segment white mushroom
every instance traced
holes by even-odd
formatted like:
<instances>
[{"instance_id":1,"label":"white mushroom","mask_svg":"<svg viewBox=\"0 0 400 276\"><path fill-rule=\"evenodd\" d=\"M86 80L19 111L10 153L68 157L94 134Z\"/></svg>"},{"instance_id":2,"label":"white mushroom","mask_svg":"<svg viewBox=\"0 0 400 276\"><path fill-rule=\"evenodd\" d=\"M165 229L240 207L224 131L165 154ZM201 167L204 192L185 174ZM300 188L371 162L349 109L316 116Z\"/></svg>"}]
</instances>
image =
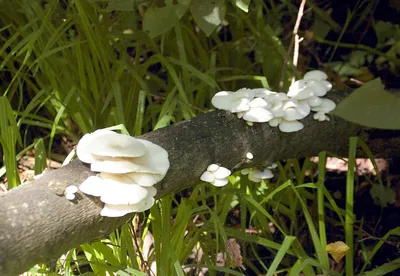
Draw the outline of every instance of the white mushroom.
<instances>
[{"instance_id":1,"label":"white mushroom","mask_svg":"<svg viewBox=\"0 0 400 276\"><path fill-rule=\"evenodd\" d=\"M268 122L271 127L277 127L281 122L282 121L282 117L277 117L272 119Z\"/></svg>"},{"instance_id":2,"label":"white mushroom","mask_svg":"<svg viewBox=\"0 0 400 276\"><path fill-rule=\"evenodd\" d=\"M335 109L336 105L333 101L329 99L324 98L322 99L321 100L321 104L317 106L311 108L311 110L317 112L321 112L328 113L334 109Z\"/></svg>"},{"instance_id":3,"label":"white mushroom","mask_svg":"<svg viewBox=\"0 0 400 276\"><path fill-rule=\"evenodd\" d=\"M279 125L279 127L280 131L285 132L295 132L300 130L303 129L304 125L301 123L297 121L290 121L282 120Z\"/></svg>"},{"instance_id":4,"label":"white mushroom","mask_svg":"<svg viewBox=\"0 0 400 276\"><path fill-rule=\"evenodd\" d=\"M216 164L211 164L207 167L207 171L211 172L215 172L220 166Z\"/></svg>"},{"instance_id":5,"label":"white mushroom","mask_svg":"<svg viewBox=\"0 0 400 276\"><path fill-rule=\"evenodd\" d=\"M321 82L323 81L312 80L307 82L307 87L308 89L312 89L314 92L312 96L314 95L320 97L325 96L329 90L325 83Z\"/></svg>"},{"instance_id":6,"label":"white mushroom","mask_svg":"<svg viewBox=\"0 0 400 276\"><path fill-rule=\"evenodd\" d=\"M227 177L231 174L230 170L224 167L219 166L216 164L212 164L210 165L209 165L206 171L201 175L200 179L203 181L211 183L213 185L218 187L225 186L229 181Z\"/></svg>"},{"instance_id":7,"label":"white mushroom","mask_svg":"<svg viewBox=\"0 0 400 276\"><path fill-rule=\"evenodd\" d=\"M258 97L253 99L249 102L250 108L267 108L268 106L268 102L262 98Z\"/></svg>"},{"instance_id":8,"label":"white mushroom","mask_svg":"<svg viewBox=\"0 0 400 276\"><path fill-rule=\"evenodd\" d=\"M252 89L254 98L255 97L259 97L262 98L267 99L267 98L277 94L277 92L274 92L264 88L259 88L257 89Z\"/></svg>"},{"instance_id":9,"label":"white mushroom","mask_svg":"<svg viewBox=\"0 0 400 276\"><path fill-rule=\"evenodd\" d=\"M91 176L82 183L79 188L83 193L95 196L100 196L100 200L105 203L112 204L135 204L141 201L147 197L149 192L147 188L141 186L133 183L131 179L125 175L111 174L106 173L102 173L97 176ZM153 186L149 189L155 189Z\"/></svg>"},{"instance_id":10,"label":"white mushroom","mask_svg":"<svg viewBox=\"0 0 400 276\"><path fill-rule=\"evenodd\" d=\"M127 173L126 176L132 179L134 183L144 187L148 187L152 186L163 179L165 175L161 174L147 173L134 172L136 173Z\"/></svg>"},{"instance_id":11,"label":"white mushroom","mask_svg":"<svg viewBox=\"0 0 400 276\"><path fill-rule=\"evenodd\" d=\"M253 155L251 152L249 152L246 154L246 158L251 160L251 158L252 160L254 156Z\"/></svg>"},{"instance_id":12,"label":"white mushroom","mask_svg":"<svg viewBox=\"0 0 400 276\"><path fill-rule=\"evenodd\" d=\"M78 187L74 185L70 185L66 187L64 193L65 197L69 200L74 200L75 198L75 194L78 190Z\"/></svg>"},{"instance_id":13,"label":"white mushroom","mask_svg":"<svg viewBox=\"0 0 400 276\"><path fill-rule=\"evenodd\" d=\"M273 118L274 116L274 114L270 111L266 109L255 107L257 108L252 108L244 113L243 118L245 120L249 122L256 122L260 123L267 122Z\"/></svg>"},{"instance_id":14,"label":"white mushroom","mask_svg":"<svg viewBox=\"0 0 400 276\"><path fill-rule=\"evenodd\" d=\"M205 171L201 176L200 179L205 182L209 182L212 183L215 179L214 175L213 173L209 171Z\"/></svg>"},{"instance_id":15,"label":"white mushroom","mask_svg":"<svg viewBox=\"0 0 400 276\"><path fill-rule=\"evenodd\" d=\"M219 109L225 110L229 110L228 111L232 109L232 96L233 92L229 91L222 91L215 94L211 101L214 106Z\"/></svg>"},{"instance_id":16,"label":"white mushroom","mask_svg":"<svg viewBox=\"0 0 400 276\"><path fill-rule=\"evenodd\" d=\"M314 114L313 117L316 120L321 122L324 121L330 121L330 118L323 112L318 112Z\"/></svg>"},{"instance_id":17,"label":"white mushroom","mask_svg":"<svg viewBox=\"0 0 400 276\"><path fill-rule=\"evenodd\" d=\"M216 179L211 183L213 186L220 187L227 185L229 182L230 181L226 178L222 178L224 179Z\"/></svg>"},{"instance_id":18,"label":"white mushroom","mask_svg":"<svg viewBox=\"0 0 400 276\"><path fill-rule=\"evenodd\" d=\"M289 87L289 90L287 94L290 98L298 100L302 100L307 99L313 96L314 96L315 92L313 88L309 86L307 82L303 80L299 80L295 82Z\"/></svg>"},{"instance_id":19,"label":"white mushroom","mask_svg":"<svg viewBox=\"0 0 400 276\"><path fill-rule=\"evenodd\" d=\"M310 112L310 106L305 102L300 102L296 100L289 100L284 103L282 109L284 113L283 119L290 121L292 121L302 119L306 117Z\"/></svg>"},{"instance_id":20,"label":"white mushroom","mask_svg":"<svg viewBox=\"0 0 400 276\"><path fill-rule=\"evenodd\" d=\"M81 161L86 163L90 163L94 162L97 158L93 155L112 157L136 157L144 155L146 151L146 147L137 139L128 135L120 134L107 130L98 130L94 132L89 134L85 134L79 142L77 146L76 152L78 157Z\"/></svg>"},{"instance_id":21,"label":"white mushroom","mask_svg":"<svg viewBox=\"0 0 400 276\"><path fill-rule=\"evenodd\" d=\"M228 169L224 167L220 167L213 173L215 178L218 179L222 179L227 178L230 174L231 176L231 171Z\"/></svg>"},{"instance_id":22,"label":"white mushroom","mask_svg":"<svg viewBox=\"0 0 400 276\"><path fill-rule=\"evenodd\" d=\"M321 98L320 98L317 96L313 96L305 100L310 107L312 107L320 105L322 102Z\"/></svg>"},{"instance_id":23,"label":"white mushroom","mask_svg":"<svg viewBox=\"0 0 400 276\"><path fill-rule=\"evenodd\" d=\"M96 172L119 173L129 173L133 172L140 173L159 174L164 176L168 170L169 166L168 154L166 150L159 146L151 142L144 140L136 139L146 146L147 152L142 156L134 158L114 158L99 156L95 156L95 161L91 165L91 170Z\"/></svg>"},{"instance_id":24,"label":"white mushroom","mask_svg":"<svg viewBox=\"0 0 400 276\"><path fill-rule=\"evenodd\" d=\"M234 113L246 111L250 109L250 104L249 106L250 100L247 98L237 98L239 99L234 99L232 102L232 106L230 111Z\"/></svg>"},{"instance_id":25,"label":"white mushroom","mask_svg":"<svg viewBox=\"0 0 400 276\"><path fill-rule=\"evenodd\" d=\"M101 212L101 216L112 217L120 217L133 212L142 212L149 209L154 205L155 199L152 197L148 197L136 204L105 204Z\"/></svg>"},{"instance_id":26,"label":"white mushroom","mask_svg":"<svg viewBox=\"0 0 400 276\"><path fill-rule=\"evenodd\" d=\"M249 180L253 181L254 182L259 182L264 179L269 179L273 177L273 176L272 172L268 169L265 169L262 171L258 169L254 168L250 170L248 176Z\"/></svg>"},{"instance_id":27,"label":"white mushroom","mask_svg":"<svg viewBox=\"0 0 400 276\"><path fill-rule=\"evenodd\" d=\"M303 79L307 81L312 80L326 80L328 77L326 73L322 71L318 70L314 70L307 72L303 77Z\"/></svg>"}]
</instances>

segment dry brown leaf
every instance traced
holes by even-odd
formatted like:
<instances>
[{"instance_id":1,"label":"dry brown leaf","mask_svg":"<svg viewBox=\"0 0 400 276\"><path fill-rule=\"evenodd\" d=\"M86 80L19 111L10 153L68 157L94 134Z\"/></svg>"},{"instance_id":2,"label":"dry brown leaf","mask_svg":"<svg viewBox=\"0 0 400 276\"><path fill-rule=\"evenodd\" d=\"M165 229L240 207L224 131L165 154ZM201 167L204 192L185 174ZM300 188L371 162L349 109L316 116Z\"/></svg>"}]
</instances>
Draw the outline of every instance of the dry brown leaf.
<instances>
[{"instance_id":1,"label":"dry brown leaf","mask_svg":"<svg viewBox=\"0 0 400 276\"><path fill-rule=\"evenodd\" d=\"M350 249L348 245L341 241L336 241L338 242L331 243L326 246L326 250L333 258L338 264L340 261L346 254Z\"/></svg>"},{"instance_id":2,"label":"dry brown leaf","mask_svg":"<svg viewBox=\"0 0 400 276\"><path fill-rule=\"evenodd\" d=\"M241 267L239 268L245 269L245 267L243 265L242 257L241 255L240 246L233 237L226 242L226 245L227 251L232 261L231 263L231 267L234 268Z\"/></svg>"}]
</instances>

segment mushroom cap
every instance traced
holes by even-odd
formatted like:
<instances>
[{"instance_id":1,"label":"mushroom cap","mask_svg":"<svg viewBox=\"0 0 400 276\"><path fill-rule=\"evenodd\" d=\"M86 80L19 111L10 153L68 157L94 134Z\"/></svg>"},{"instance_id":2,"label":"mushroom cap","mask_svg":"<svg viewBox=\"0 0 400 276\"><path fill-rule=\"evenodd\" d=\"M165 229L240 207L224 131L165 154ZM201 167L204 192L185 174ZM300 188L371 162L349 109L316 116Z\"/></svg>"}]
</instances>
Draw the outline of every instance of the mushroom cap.
<instances>
[{"instance_id":1,"label":"mushroom cap","mask_svg":"<svg viewBox=\"0 0 400 276\"><path fill-rule=\"evenodd\" d=\"M101 195L100 200L105 203L110 204L137 204L148 196L148 191L146 188L136 184L132 184L110 183L105 179L104 189L104 193Z\"/></svg>"},{"instance_id":2,"label":"mushroom cap","mask_svg":"<svg viewBox=\"0 0 400 276\"><path fill-rule=\"evenodd\" d=\"M262 98L258 97L253 99L249 102L250 108L266 108L268 106L268 102Z\"/></svg>"},{"instance_id":3,"label":"mushroom cap","mask_svg":"<svg viewBox=\"0 0 400 276\"><path fill-rule=\"evenodd\" d=\"M251 122L256 122L260 123L267 122L273 118L274 116L274 114L270 111L263 108L256 107L254 108L249 109L251 110L246 111L243 117L244 120Z\"/></svg>"},{"instance_id":4,"label":"mushroom cap","mask_svg":"<svg viewBox=\"0 0 400 276\"><path fill-rule=\"evenodd\" d=\"M322 102L321 98L320 98L317 96L313 96L308 99L306 101L310 107L312 107L320 105Z\"/></svg>"},{"instance_id":5,"label":"mushroom cap","mask_svg":"<svg viewBox=\"0 0 400 276\"><path fill-rule=\"evenodd\" d=\"M297 108L298 106L298 101L294 99L289 99L291 100L288 100L284 102L283 103L282 109L285 110L289 108Z\"/></svg>"},{"instance_id":6,"label":"mushroom cap","mask_svg":"<svg viewBox=\"0 0 400 276\"><path fill-rule=\"evenodd\" d=\"M321 104L317 106L312 107L311 110L317 112L321 112L328 113L334 109L335 109L336 105L332 100L326 98L322 98L321 100Z\"/></svg>"},{"instance_id":7,"label":"mushroom cap","mask_svg":"<svg viewBox=\"0 0 400 276\"><path fill-rule=\"evenodd\" d=\"M252 159L254 158L253 154L250 152L249 151L246 155L246 158L251 160Z\"/></svg>"},{"instance_id":8,"label":"mushroom cap","mask_svg":"<svg viewBox=\"0 0 400 276\"><path fill-rule=\"evenodd\" d=\"M303 79L307 81L312 80L326 80L328 77L326 73L322 71L318 70L314 70L307 72L303 77Z\"/></svg>"},{"instance_id":9,"label":"mushroom cap","mask_svg":"<svg viewBox=\"0 0 400 276\"><path fill-rule=\"evenodd\" d=\"M149 209L154 205L155 199L152 197L148 197L136 204L105 204L100 214L101 216L112 217L121 217L129 213L136 212L142 212Z\"/></svg>"},{"instance_id":10,"label":"mushroom cap","mask_svg":"<svg viewBox=\"0 0 400 276\"><path fill-rule=\"evenodd\" d=\"M145 187L149 187L154 185L163 179L164 175L159 174L149 173L134 172L132 173L127 173L126 176L130 178L135 183L141 186Z\"/></svg>"},{"instance_id":11,"label":"mushroom cap","mask_svg":"<svg viewBox=\"0 0 400 276\"><path fill-rule=\"evenodd\" d=\"M267 102L275 104L276 102L280 102L288 100L289 98L287 94L282 92L277 92L279 93L269 95L267 99L266 98Z\"/></svg>"},{"instance_id":12,"label":"mushroom cap","mask_svg":"<svg viewBox=\"0 0 400 276\"><path fill-rule=\"evenodd\" d=\"M268 122L271 127L276 127L281 123L282 119L281 117L277 117L275 118L274 118L269 121Z\"/></svg>"},{"instance_id":13,"label":"mushroom cap","mask_svg":"<svg viewBox=\"0 0 400 276\"><path fill-rule=\"evenodd\" d=\"M244 98L246 98L250 100L254 97L254 93L252 89L244 88L238 90L232 94L233 101Z\"/></svg>"},{"instance_id":14,"label":"mushroom cap","mask_svg":"<svg viewBox=\"0 0 400 276\"><path fill-rule=\"evenodd\" d=\"M77 186L73 185L70 185L65 188L65 193L74 193L78 192L79 188Z\"/></svg>"},{"instance_id":15,"label":"mushroom cap","mask_svg":"<svg viewBox=\"0 0 400 276\"><path fill-rule=\"evenodd\" d=\"M234 113L239 112L246 111L250 109L250 104L249 106L250 100L247 98L237 98L232 101L232 106L230 111Z\"/></svg>"},{"instance_id":16,"label":"mushroom cap","mask_svg":"<svg viewBox=\"0 0 400 276\"><path fill-rule=\"evenodd\" d=\"M319 122L326 121L330 121L329 117L325 115L327 114L322 112L318 112L314 114L313 117L316 120L321 121Z\"/></svg>"},{"instance_id":17,"label":"mushroom cap","mask_svg":"<svg viewBox=\"0 0 400 276\"><path fill-rule=\"evenodd\" d=\"M325 96L326 94L329 90L326 85L326 84L321 81L313 80L311 80L307 82L307 88L314 90L314 94L312 95L315 95L319 97Z\"/></svg>"},{"instance_id":18,"label":"mushroom cap","mask_svg":"<svg viewBox=\"0 0 400 276\"><path fill-rule=\"evenodd\" d=\"M264 99L270 96L276 95L277 93L278 92L274 92L264 88L258 88L256 89L252 89L253 95L255 97L257 97L264 98Z\"/></svg>"},{"instance_id":19,"label":"mushroom cap","mask_svg":"<svg viewBox=\"0 0 400 276\"><path fill-rule=\"evenodd\" d=\"M230 174L231 176L231 171L228 169L224 167L219 167L213 174L216 179L222 179L228 177Z\"/></svg>"},{"instance_id":20,"label":"mushroom cap","mask_svg":"<svg viewBox=\"0 0 400 276\"><path fill-rule=\"evenodd\" d=\"M77 155L79 159L83 162L88 163L92 163L96 159L94 155L112 157L136 157L144 155L146 151L146 147L137 139L131 136L117 133L112 131L106 130L99 130L89 134L85 134L79 142L77 146Z\"/></svg>"},{"instance_id":21,"label":"mushroom cap","mask_svg":"<svg viewBox=\"0 0 400 276\"><path fill-rule=\"evenodd\" d=\"M289 108L284 111L285 114L283 118L285 120L292 121L296 120L301 119L303 118L296 108Z\"/></svg>"},{"instance_id":22,"label":"mushroom cap","mask_svg":"<svg viewBox=\"0 0 400 276\"><path fill-rule=\"evenodd\" d=\"M260 179L269 179L273 177L273 176L272 172L268 169L264 169L263 171L256 169L254 169L249 175L250 178L250 174L253 178Z\"/></svg>"},{"instance_id":23,"label":"mushroom cap","mask_svg":"<svg viewBox=\"0 0 400 276\"><path fill-rule=\"evenodd\" d=\"M147 151L144 155L134 158L108 158L100 156L96 156L96 161L91 164L91 170L98 172L114 173L114 174L135 172L155 174L165 175L169 168L170 163L169 163L167 151L161 147L147 140L137 139L146 146Z\"/></svg>"},{"instance_id":24,"label":"mushroom cap","mask_svg":"<svg viewBox=\"0 0 400 276\"><path fill-rule=\"evenodd\" d=\"M323 80L319 82L323 83L326 87L329 92L331 90L333 86L332 85L329 81L325 80Z\"/></svg>"},{"instance_id":25,"label":"mushroom cap","mask_svg":"<svg viewBox=\"0 0 400 276\"><path fill-rule=\"evenodd\" d=\"M103 179L97 176L90 176L82 182L79 187L80 190L85 194L99 197L102 195L103 191L103 187L102 182L103 184Z\"/></svg>"},{"instance_id":26,"label":"mushroom cap","mask_svg":"<svg viewBox=\"0 0 400 276\"><path fill-rule=\"evenodd\" d=\"M231 110L232 106L232 96L233 92L229 91L220 91L214 95L211 101L214 106L219 109L226 110Z\"/></svg>"},{"instance_id":27,"label":"mushroom cap","mask_svg":"<svg viewBox=\"0 0 400 276\"><path fill-rule=\"evenodd\" d=\"M298 107L296 108L301 117L300 119L302 119L309 115L311 111L311 109L308 103L303 101L299 101L298 103Z\"/></svg>"},{"instance_id":28,"label":"mushroom cap","mask_svg":"<svg viewBox=\"0 0 400 276\"><path fill-rule=\"evenodd\" d=\"M80 185L80 189L83 193L95 196L100 196L100 200L105 203L112 204L135 204L141 201L148 196L148 190L140 185L135 184L131 184L132 182L129 178L124 175L119 175L103 173L96 176L91 176L87 179Z\"/></svg>"},{"instance_id":29,"label":"mushroom cap","mask_svg":"<svg viewBox=\"0 0 400 276\"><path fill-rule=\"evenodd\" d=\"M314 89L311 87L307 85L309 84L305 81L303 80L299 80L295 82L289 87L289 90L287 94L289 97L298 100L303 100L308 98L314 95L315 93Z\"/></svg>"},{"instance_id":30,"label":"mushroom cap","mask_svg":"<svg viewBox=\"0 0 400 276\"><path fill-rule=\"evenodd\" d=\"M211 164L207 167L207 171L211 172L215 172L220 166L216 164Z\"/></svg>"},{"instance_id":31,"label":"mushroom cap","mask_svg":"<svg viewBox=\"0 0 400 276\"><path fill-rule=\"evenodd\" d=\"M303 129L304 125L301 123L297 121L292 121L282 120L279 125L279 129L283 132L293 132L298 131L302 129Z\"/></svg>"},{"instance_id":32,"label":"mushroom cap","mask_svg":"<svg viewBox=\"0 0 400 276\"><path fill-rule=\"evenodd\" d=\"M221 179L215 179L211 184L217 187L221 187L226 185L230 182L229 181L227 178L223 178Z\"/></svg>"},{"instance_id":33,"label":"mushroom cap","mask_svg":"<svg viewBox=\"0 0 400 276\"><path fill-rule=\"evenodd\" d=\"M205 171L200 177L201 180L205 182L209 182L212 183L215 179L213 172L207 171Z\"/></svg>"}]
</instances>

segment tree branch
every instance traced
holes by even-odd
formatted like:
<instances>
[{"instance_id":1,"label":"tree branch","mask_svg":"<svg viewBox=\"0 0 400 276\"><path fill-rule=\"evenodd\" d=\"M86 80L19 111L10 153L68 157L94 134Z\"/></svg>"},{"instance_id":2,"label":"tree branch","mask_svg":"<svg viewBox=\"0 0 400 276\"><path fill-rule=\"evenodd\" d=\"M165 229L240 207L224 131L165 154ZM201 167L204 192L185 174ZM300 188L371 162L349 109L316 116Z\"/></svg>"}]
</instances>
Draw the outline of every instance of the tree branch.
<instances>
[{"instance_id":1,"label":"tree branch","mask_svg":"<svg viewBox=\"0 0 400 276\"><path fill-rule=\"evenodd\" d=\"M168 151L171 166L165 178L155 186L158 191L157 198L195 185L200 182L200 176L210 163L217 163L234 170L269 163L278 160L311 156L326 150L346 157L348 150L348 137L359 136L370 146L372 152L380 156L393 156L400 155L400 131L385 131L365 128L332 116L330 122L316 122L309 116L301 122L305 125L303 130L293 133L283 133L267 124L256 124L251 127L233 114L221 110L204 114L184 122L140 136L163 147ZM66 251L87 242L102 238L124 223L132 215L121 218L108 218L99 216L102 204L97 198L78 193L75 201L69 201L62 195L65 187L72 184L78 185L92 173L88 166L75 159L69 165L48 173L38 179L18 187L0 196L0 275L15 275L27 270L36 263L41 263L57 258ZM331 93L329 97L338 103L347 93ZM251 161L245 158L247 151L255 155Z\"/></svg>"}]
</instances>

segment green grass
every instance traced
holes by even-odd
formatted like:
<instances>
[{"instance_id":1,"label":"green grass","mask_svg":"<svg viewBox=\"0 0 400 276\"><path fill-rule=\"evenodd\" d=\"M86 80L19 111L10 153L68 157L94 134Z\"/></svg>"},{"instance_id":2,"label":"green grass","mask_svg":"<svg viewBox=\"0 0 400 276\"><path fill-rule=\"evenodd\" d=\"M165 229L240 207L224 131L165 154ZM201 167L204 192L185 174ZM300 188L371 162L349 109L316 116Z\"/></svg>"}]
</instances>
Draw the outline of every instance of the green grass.
<instances>
[{"instance_id":1,"label":"green grass","mask_svg":"<svg viewBox=\"0 0 400 276\"><path fill-rule=\"evenodd\" d=\"M171 29L156 37L151 37L140 28L146 3L139 3L140 9L109 12L106 1L63 1L50 0L45 6L36 1L0 1L0 88L3 95L0 99L0 140L4 161L0 174L7 177L9 190L20 184L16 160L33 148L35 152L35 174L39 174L46 166L46 157L51 158L61 148L56 144L64 138L76 143L81 135L99 128L110 127L136 136L193 117L210 109L210 100L216 91L262 87L277 89L291 34L290 26L282 27L281 18L296 19L297 7L289 1L270 1L252 0L248 14L231 1L226 1L226 19L228 26L219 25L209 38L193 27L193 18L188 13ZM258 274L275 275L315 275L319 273L334 275L383 275L399 267L398 260L392 260L369 271L375 255L391 237L400 235L398 228L391 230L371 245L358 241L362 234L354 227L359 222L354 213L354 195L359 185L353 173L356 149L361 148L372 161L374 156L359 138L351 138L349 144L349 170L346 181L345 208L332 196L325 185L327 152L320 152L317 168L308 158L303 162L294 159L279 163L276 179L256 184L238 173L230 177L230 184L222 188L211 187L203 183L192 189L189 197L171 195L159 200L150 211L140 214L103 240L82 245L65 253L57 262L55 271L45 264L36 265L30 272L55 275L58 270L66 275L81 274L88 270L98 275L144 275L149 272L152 262L156 261L158 275L185 275L184 270L190 270L195 274L206 267L211 276L221 272L227 275L243 275L246 271L230 267L231 261L227 256L225 266L216 266L218 254L227 253L226 243L229 238L235 238L240 245L244 265ZM316 42L334 45L335 50L340 47L358 48L387 58L387 53L362 45L349 45L341 40L352 22L366 17L371 8L369 4L364 13L360 13L361 4L348 14L345 29L332 20L327 12L314 5L312 12L316 22L322 21L338 33L338 41L327 41L324 37L316 36ZM327 244L338 239L344 241L352 249L346 254L343 271L333 271L330 257L325 248ZM143 257L143 242L150 234L154 239L154 247ZM284 77L286 89L293 74L300 74L289 64ZM361 248L364 258L355 264L355 253ZM300 68L308 68L309 58L303 55ZM383 185L380 174L371 185ZM329 231L333 227L339 235L333 239ZM251 224L256 233L247 233ZM318 172L317 179L307 177Z\"/></svg>"}]
</instances>

